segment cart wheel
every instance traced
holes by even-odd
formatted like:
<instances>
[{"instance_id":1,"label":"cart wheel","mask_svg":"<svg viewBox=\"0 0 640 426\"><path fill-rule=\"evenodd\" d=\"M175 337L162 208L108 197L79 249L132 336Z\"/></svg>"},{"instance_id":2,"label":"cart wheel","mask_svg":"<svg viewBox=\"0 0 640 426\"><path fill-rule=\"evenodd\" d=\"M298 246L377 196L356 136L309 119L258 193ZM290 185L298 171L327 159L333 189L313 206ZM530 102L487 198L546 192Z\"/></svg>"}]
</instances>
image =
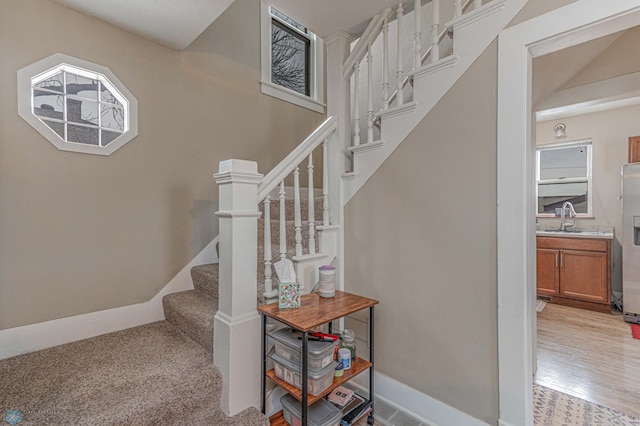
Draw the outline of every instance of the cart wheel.
<instances>
[{"instance_id":1,"label":"cart wheel","mask_svg":"<svg viewBox=\"0 0 640 426\"><path fill-rule=\"evenodd\" d=\"M368 418L367 419L367 424L369 425L373 425L374 423L374 419L373 414L369 414Z\"/></svg>"}]
</instances>

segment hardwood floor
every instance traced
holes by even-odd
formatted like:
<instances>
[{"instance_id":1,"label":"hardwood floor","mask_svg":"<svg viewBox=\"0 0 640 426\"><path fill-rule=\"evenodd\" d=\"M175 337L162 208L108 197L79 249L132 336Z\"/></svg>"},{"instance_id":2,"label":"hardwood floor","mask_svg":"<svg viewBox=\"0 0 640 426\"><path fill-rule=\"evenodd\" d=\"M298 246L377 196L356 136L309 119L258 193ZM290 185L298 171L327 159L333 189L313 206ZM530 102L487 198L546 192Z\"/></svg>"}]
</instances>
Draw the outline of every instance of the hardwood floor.
<instances>
[{"instance_id":1,"label":"hardwood floor","mask_svg":"<svg viewBox=\"0 0 640 426\"><path fill-rule=\"evenodd\" d=\"M539 384L573 396L616 409L632 416L640 417L640 340L633 339L629 324L625 323L621 314L606 314L558 305L547 304L543 311L537 314L537 356L538 366L535 382Z\"/></svg>"}]
</instances>

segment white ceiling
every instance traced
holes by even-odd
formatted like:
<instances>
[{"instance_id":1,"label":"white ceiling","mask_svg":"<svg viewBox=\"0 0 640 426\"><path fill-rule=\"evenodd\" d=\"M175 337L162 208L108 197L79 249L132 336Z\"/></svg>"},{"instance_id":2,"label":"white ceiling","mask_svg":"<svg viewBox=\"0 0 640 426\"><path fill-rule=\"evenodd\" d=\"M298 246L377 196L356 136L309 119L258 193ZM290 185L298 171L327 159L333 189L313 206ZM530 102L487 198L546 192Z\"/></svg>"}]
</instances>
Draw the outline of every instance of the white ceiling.
<instances>
[{"instance_id":1,"label":"white ceiling","mask_svg":"<svg viewBox=\"0 0 640 426\"><path fill-rule=\"evenodd\" d=\"M94 17L178 50L182 50L192 43L234 0L95 0L91 1L83 0L53 0L59 3Z\"/></svg>"},{"instance_id":2,"label":"white ceiling","mask_svg":"<svg viewBox=\"0 0 640 426\"><path fill-rule=\"evenodd\" d=\"M234 0L54 0L64 5L175 49L182 50L188 46L212 23L225 11ZM270 0L270 4L307 26L311 31L322 37L337 31L344 31L354 35L359 35L371 17L388 7L395 7L399 0ZM402 0L408 11L413 9L413 0Z\"/></svg>"}]
</instances>

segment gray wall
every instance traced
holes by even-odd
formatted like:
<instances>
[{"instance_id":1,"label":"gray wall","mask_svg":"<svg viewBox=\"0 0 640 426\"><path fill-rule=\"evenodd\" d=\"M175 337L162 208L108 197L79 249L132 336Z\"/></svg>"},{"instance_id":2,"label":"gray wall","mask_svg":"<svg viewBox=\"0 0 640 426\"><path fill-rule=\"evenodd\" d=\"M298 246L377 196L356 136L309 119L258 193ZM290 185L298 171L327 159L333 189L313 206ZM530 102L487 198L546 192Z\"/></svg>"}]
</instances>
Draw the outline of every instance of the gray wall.
<instances>
[{"instance_id":1,"label":"gray wall","mask_svg":"<svg viewBox=\"0 0 640 426\"><path fill-rule=\"evenodd\" d=\"M219 161L230 158L258 160L261 173L269 170L322 121L323 116L260 93L259 1L238 0L184 52L178 52L47 0L0 1L0 136L0 329L148 301L217 234L217 187L211 177L217 170ZM109 67L139 100L139 136L109 157L59 151L17 115L16 70L58 52Z\"/></svg>"},{"instance_id":2,"label":"gray wall","mask_svg":"<svg viewBox=\"0 0 640 426\"><path fill-rule=\"evenodd\" d=\"M570 80L565 83L560 89L565 89L587 84L640 71L640 61L637 60L640 55L640 27L633 27L626 31L613 43L604 51L579 72Z\"/></svg>"},{"instance_id":3,"label":"gray wall","mask_svg":"<svg viewBox=\"0 0 640 426\"><path fill-rule=\"evenodd\" d=\"M376 320L377 370L418 390L491 424L495 424L498 417L498 399L496 237L496 173L497 43L494 42L415 129L347 205L345 214L346 290L380 299Z\"/></svg>"},{"instance_id":4,"label":"gray wall","mask_svg":"<svg viewBox=\"0 0 640 426\"><path fill-rule=\"evenodd\" d=\"M511 27L531 19L549 12L576 1L578 0L529 0L527 3L508 25L507 27Z\"/></svg>"}]
</instances>

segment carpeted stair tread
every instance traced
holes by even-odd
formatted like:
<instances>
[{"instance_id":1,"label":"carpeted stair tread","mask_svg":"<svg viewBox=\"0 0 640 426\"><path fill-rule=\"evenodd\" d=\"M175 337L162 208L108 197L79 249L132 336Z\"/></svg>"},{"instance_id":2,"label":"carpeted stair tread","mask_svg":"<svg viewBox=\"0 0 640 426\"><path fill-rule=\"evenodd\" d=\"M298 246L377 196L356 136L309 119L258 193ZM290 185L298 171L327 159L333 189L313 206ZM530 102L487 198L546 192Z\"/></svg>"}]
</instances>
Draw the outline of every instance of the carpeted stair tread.
<instances>
[{"instance_id":1,"label":"carpeted stair tread","mask_svg":"<svg viewBox=\"0 0 640 426\"><path fill-rule=\"evenodd\" d=\"M213 320L218 308L218 299L204 294L195 290L189 290L180 292L168 294L163 299L163 307L166 320L204 347L209 352L213 352Z\"/></svg>"},{"instance_id":2,"label":"carpeted stair tread","mask_svg":"<svg viewBox=\"0 0 640 426\"><path fill-rule=\"evenodd\" d=\"M314 216L316 221L321 221L323 216L323 198L315 198L314 203ZM271 198L270 215L271 219L278 219L280 216L280 203L278 198ZM295 204L293 199L287 199L285 202L285 218L294 218L295 210ZM308 200L301 200L301 218L308 219ZM263 212L262 216L264 219L264 206L263 202L259 202L259 211Z\"/></svg>"},{"instance_id":3,"label":"carpeted stair tread","mask_svg":"<svg viewBox=\"0 0 640 426\"><path fill-rule=\"evenodd\" d=\"M179 424L200 425L210 424L235 426L268 425L268 419L253 408L231 418L224 417L219 408L222 380L221 374L211 362L211 353L205 350L166 321L155 323L103 335L0 361L0 409L20 409L23 419L21 425L175 425Z\"/></svg>"},{"instance_id":4,"label":"carpeted stair tread","mask_svg":"<svg viewBox=\"0 0 640 426\"><path fill-rule=\"evenodd\" d=\"M198 291L213 297L218 297L219 264L204 264L195 266L190 270L194 288Z\"/></svg>"},{"instance_id":5,"label":"carpeted stair tread","mask_svg":"<svg viewBox=\"0 0 640 426\"><path fill-rule=\"evenodd\" d=\"M279 220L271 220L271 243L274 250L279 250L280 238L280 224ZM295 220L287 220L285 224L287 247L295 246ZM304 253L308 253L309 223L308 221L301 221L301 230L303 250ZM258 245L260 246L264 245L264 219L258 219L257 231L258 235L257 237ZM318 243L318 233L317 229L314 229L314 237L316 241L316 248Z\"/></svg>"}]
</instances>

